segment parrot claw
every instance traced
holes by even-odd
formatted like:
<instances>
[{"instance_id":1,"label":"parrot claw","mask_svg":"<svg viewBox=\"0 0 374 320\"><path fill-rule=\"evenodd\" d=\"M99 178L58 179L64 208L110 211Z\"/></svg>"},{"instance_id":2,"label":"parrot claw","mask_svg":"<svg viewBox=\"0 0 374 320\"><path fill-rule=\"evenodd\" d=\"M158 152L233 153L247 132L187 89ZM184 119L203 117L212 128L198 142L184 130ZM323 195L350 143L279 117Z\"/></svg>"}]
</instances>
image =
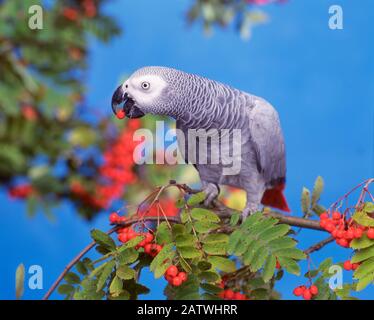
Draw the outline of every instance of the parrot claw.
<instances>
[{"instance_id":1,"label":"parrot claw","mask_svg":"<svg viewBox=\"0 0 374 320\"><path fill-rule=\"evenodd\" d=\"M258 211L258 206L256 205L248 205L250 206L246 206L246 207L242 212L241 217L242 215L242 221L243 221L249 216Z\"/></svg>"},{"instance_id":2,"label":"parrot claw","mask_svg":"<svg viewBox=\"0 0 374 320\"><path fill-rule=\"evenodd\" d=\"M205 193L206 197L204 201L204 206L209 207L211 206L213 201L217 198L219 194L219 190L217 186L215 184L211 183L208 183L204 186L203 191Z\"/></svg>"}]
</instances>

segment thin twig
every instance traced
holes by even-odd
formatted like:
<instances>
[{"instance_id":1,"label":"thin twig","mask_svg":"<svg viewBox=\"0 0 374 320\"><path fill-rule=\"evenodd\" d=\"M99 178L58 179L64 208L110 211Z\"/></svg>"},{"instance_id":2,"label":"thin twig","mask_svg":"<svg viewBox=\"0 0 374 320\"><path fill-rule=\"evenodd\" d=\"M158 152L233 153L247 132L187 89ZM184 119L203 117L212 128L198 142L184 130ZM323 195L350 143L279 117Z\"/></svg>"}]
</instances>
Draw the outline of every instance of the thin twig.
<instances>
[{"instance_id":1,"label":"thin twig","mask_svg":"<svg viewBox=\"0 0 374 320\"><path fill-rule=\"evenodd\" d=\"M315 244L308 248L309 249L304 250L304 253L307 255L309 255L314 252L319 250L325 246L326 245L334 241L335 240L334 237L329 237Z\"/></svg>"}]
</instances>

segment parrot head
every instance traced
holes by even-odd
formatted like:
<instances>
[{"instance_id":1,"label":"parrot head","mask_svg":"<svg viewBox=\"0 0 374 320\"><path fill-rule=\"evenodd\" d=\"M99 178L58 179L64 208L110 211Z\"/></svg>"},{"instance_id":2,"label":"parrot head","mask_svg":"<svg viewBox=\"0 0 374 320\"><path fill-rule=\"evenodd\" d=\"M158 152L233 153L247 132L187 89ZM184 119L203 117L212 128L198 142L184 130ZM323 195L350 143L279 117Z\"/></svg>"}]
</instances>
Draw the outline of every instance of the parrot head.
<instances>
[{"instance_id":1,"label":"parrot head","mask_svg":"<svg viewBox=\"0 0 374 320\"><path fill-rule=\"evenodd\" d=\"M170 69L161 67L145 67L136 71L122 84L115 91L112 98L112 110L117 116L120 114L129 118L139 118L148 113L153 114L168 114L172 109L171 101L173 100L171 96L174 91L172 88L172 83L166 75Z\"/></svg>"}]
</instances>

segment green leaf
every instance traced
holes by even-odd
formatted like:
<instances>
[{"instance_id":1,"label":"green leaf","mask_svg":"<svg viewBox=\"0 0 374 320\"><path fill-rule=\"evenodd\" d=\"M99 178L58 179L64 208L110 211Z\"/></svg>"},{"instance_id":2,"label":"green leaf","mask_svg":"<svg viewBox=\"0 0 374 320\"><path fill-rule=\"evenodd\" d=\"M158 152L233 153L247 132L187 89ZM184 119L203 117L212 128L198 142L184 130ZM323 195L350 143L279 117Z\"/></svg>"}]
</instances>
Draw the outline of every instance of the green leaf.
<instances>
[{"instance_id":1,"label":"green leaf","mask_svg":"<svg viewBox=\"0 0 374 320\"><path fill-rule=\"evenodd\" d=\"M282 256L282 257L286 257L298 260L301 260L306 258L306 254L302 251L296 248L290 248L286 249L282 249L274 252L274 253L277 257Z\"/></svg>"},{"instance_id":2,"label":"green leaf","mask_svg":"<svg viewBox=\"0 0 374 320\"><path fill-rule=\"evenodd\" d=\"M67 283L72 284L79 284L81 281L79 276L73 272L69 272L65 275L64 279Z\"/></svg>"},{"instance_id":3,"label":"green leaf","mask_svg":"<svg viewBox=\"0 0 374 320\"><path fill-rule=\"evenodd\" d=\"M279 238L284 235L287 234L290 229L290 226L285 224L279 224L265 231L261 236L261 240L264 241L268 242L275 239Z\"/></svg>"},{"instance_id":4,"label":"green leaf","mask_svg":"<svg viewBox=\"0 0 374 320\"><path fill-rule=\"evenodd\" d=\"M116 276L115 276L111 282L109 289L110 294L115 297L119 296L122 293L123 289L123 283L120 277Z\"/></svg>"},{"instance_id":5,"label":"green leaf","mask_svg":"<svg viewBox=\"0 0 374 320\"><path fill-rule=\"evenodd\" d=\"M130 248L120 252L120 253L117 258L119 262L121 265L130 264L134 262L138 259L139 255L139 253L136 249L132 248Z\"/></svg>"},{"instance_id":6,"label":"green leaf","mask_svg":"<svg viewBox=\"0 0 374 320\"><path fill-rule=\"evenodd\" d=\"M136 247L145 237L143 236L136 236L136 237L128 241L119 248L118 252L122 252L122 251L127 249Z\"/></svg>"},{"instance_id":7,"label":"green leaf","mask_svg":"<svg viewBox=\"0 0 374 320\"><path fill-rule=\"evenodd\" d=\"M210 243L206 243L203 245L203 249L207 254L214 255L226 255L227 244L222 242L220 243L214 243L216 244Z\"/></svg>"},{"instance_id":8,"label":"green leaf","mask_svg":"<svg viewBox=\"0 0 374 320\"><path fill-rule=\"evenodd\" d=\"M229 272L233 272L237 269L236 268L235 262L225 257L215 256L210 256L209 258L208 256L208 261L211 263L213 267L224 272L231 273Z\"/></svg>"},{"instance_id":9,"label":"green leaf","mask_svg":"<svg viewBox=\"0 0 374 320\"><path fill-rule=\"evenodd\" d=\"M350 243L350 247L354 249L363 249L371 246L374 244L374 240L367 238L366 233L364 236L358 239L353 239Z\"/></svg>"},{"instance_id":10,"label":"green leaf","mask_svg":"<svg viewBox=\"0 0 374 320\"><path fill-rule=\"evenodd\" d=\"M206 271L211 269L212 268L212 264L211 263L204 260L198 262L197 267L202 271Z\"/></svg>"},{"instance_id":11,"label":"green leaf","mask_svg":"<svg viewBox=\"0 0 374 320\"><path fill-rule=\"evenodd\" d=\"M239 213L235 213L231 215L230 220L230 225L232 226L236 226L238 223L240 219L240 215L241 216Z\"/></svg>"},{"instance_id":12,"label":"green leaf","mask_svg":"<svg viewBox=\"0 0 374 320\"><path fill-rule=\"evenodd\" d=\"M221 292L223 289L213 284L209 283L201 283L200 286L202 289L208 292L213 294L217 294Z\"/></svg>"},{"instance_id":13,"label":"green leaf","mask_svg":"<svg viewBox=\"0 0 374 320\"><path fill-rule=\"evenodd\" d=\"M207 233L217 229L220 227L218 224L207 221L198 221L194 223L194 225L195 231L199 233Z\"/></svg>"},{"instance_id":14,"label":"green leaf","mask_svg":"<svg viewBox=\"0 0 374 320\"><path fill-rule=\"evenodd\" d=\"M172 242L172 236L171 231L168 226L166 222L165 221L161 223L160 224L157 229L156 236L156 242L159 244L166 244Z\"/></svg>"},{"instance_id":15,"label":"green leaf","mask_svg":"<svg viewBox=\"0 0 374 320\"><path fill-rule=\"evenodd\" d=\"M359 280L356 286L356 291L361 291L367 287L368 285L374 281L374 273L368 273L367 275L359 279Z\"/></svg>"},{"instance_id":16,"label":"green leaf","mask_svg":"<svg viewBox=\"0 0 374 320\"><path fill-rule=\"evenodd\" d=\"M184 247L177 247L178 251L181 255L184 258L188 259L192 259L201 257L201 252L197 249L194 247L186 246L182 246Z\"/></svg>"},{"instance_id":17,"label":"green leaf","mask_svg":"<svg viewBox=\"0 0 374 320\"><path fill-rule=\"evenodd\" d=\"M16 299L20 299L22 296L24 292L25 273L25 268L23 264L21 264L17 267L15 277L16 295Z\"/></svg>"},{"instance_id":18,"label":"green leaf","mask_svg":"<svg viewBox=\"0 0 374 320\"><path fill-rule=\"evenodd\" d=\"M317 204L323 191L324 186L324 182L322 177L320 176L318 176L315 182L312 194L312 208L314 208Z\"/></svg>"},{"instance_id":19,"label":"green leaf","mask_svg":"<svg viewBox=\"0 0 374 320\"><path fill-rule=\"evenodd\" d=\"M360 264L358 268L355 270L354 274L354 278L356 279L360 279L364 277L368 274L370 273L374 273L374 257L371 257L371 258L367 260Z\"/></svg>"},{"instance_id":20,"label":"green leaf","mask_svg":"<svg viewBox=\"0 0 374 320\"><path fill-rule=\"evenodd\" d=\"M225 234L221 233L216 233L218 234L210 234L205 237L202 241L204 243L210 244L219 243L228 243L229 239L229 236Z\"/></svg>"},{"instance_id":21,"label":"green leaf","mask_svg":"<svg viewBox=\"0 0 374 320\"><path fill-rule=\"evenodd\" d=\"M152 261L150 265L150 270L153 272L155 272L157 267L165 264L165 260L169 259L171 262L175 255L175 251L173 250L174 246L173 242L169 244L166 244L162 249Z\"/></svg>"},{"instance_id":22,"label":"green leaf","mask_svg":"<svg viewBox=\"0 0 374 320\"><path fill-rule=\"evenodd\" d=\"M200 221L208 222L220 222L220 219L216 214L209 210L201 208L193 208L191 211L191 215L193 219Z\"/></svg>"},{"instance_id":23,"label":"green leaf","mask_svg":"<svg viewBox=\"0 0 374 320\"><path fill-rule=\"evenodd\" d=\"M108 235L105 233L97 229L95 229L91 231L91 236L96 242L97 243L111 250L114 250L116 247L114 240Z\"/></svg>"},{"instance_id":24,"label":"green leaf","mask_svg":"<svg viewBox=\"0 0 374 320\"><path fill-rule=\"evenodd\" d=\"M297 262L296 263L293 259L285 257L278 257L278 260L281 266L288 272L292 274L299 275L300 275L300 267Z\"/></svg>"},{"instance_id":25,"label":"green leaf","mask_svg":"<svg viewBox=\"0 0 374 320\"><path fill-rule=\"evenodd\" d=\"M208 271L202 271L198 276L201 281L205 281L208 282L213 283L217 282L220 278L220 277L216 272Z\"/></svg>"},{"instance_id":26,"label":"green leaf","mask_svg":"<svg viewBox=\"0 0 374 320\"><path fill-rule=\"evenodd\" d=\"M374 219L370 217L366 211L356 211L353 215L352 217L354 221L355 221L359 224L368 227L374 227Z\"/></svg>"},{"instance_id":27,"label":"green leaf","mask_svg":"<svg viewBox=\"0 0 374 320\"><path fill-rule=\"evenodd\" d=\"M194 194L190 196L191 197L187 200L187 204L190 206L194 206L198 205L205 200L206 196L204 192L201 192Z\"/></svg>"},{"instance_id":28,"label":"green leaf","mask_svg":"<svg viewBox=\"0 0 374 320\"><path fill-rule=\"evenodd\" d=\"M123 280L127 280L131 279L135 277L135 270L126 265L122 265L116 269L116 274L119 278Z\"/></svg>"},{"instance_id":29,"label":"green leaf","mask_svg":"<svg viewBox=\"0 0 374 320\"><path fill-rule=\"evenodd\" d=\"M268 246L274 251L282 249L291 248L295 246L296 245L296 241L293 239L289 237L281 237L283 238L271 240L268 244Z\"/></svg>"},{"instance_id":30,"label":"green leaf","mask_svg":"<svg viewBox=\"0 0 374 320\"><path fill-rule=\"evenodd\" d=\"M361 262L369 258L374 257L374 242L373 245L369 247L356 251L355 255L352 257L351 261L352 263L356 263Z\"/></svg>"},{"instance_id":31,"label":"green leaf","mask_svg":"<svg viewBox=\"0 0 374 320\"><path fill-rule=\"evenodd\" d=\"M236 230L230 235L227 249L228 253L232 254L236 251L237 247L239 244L244 235L242 231L240 230Z\"/></svg>"},{"instance_id":32,"label":"green leaf","mask_svg":"<svg viewBox=\"0 0 374 320\"><path fill-rule=\"evenodd\" d=\"M176 236L175 241L177 247L188 246L195 246L196 242L196 237L191 234L178 234L180 235Z\"/></svg>"},{"instance_id":33,"label":"green leaf","mask_svg":"<svg viewBox=\"0 0 374 320\"><path fill-rule=\"evenodd\" d=\"M69 284L61 284L58 288L57 290L59 294L64 295L66 295L72 293L74 290L74 286L73 286Z\"/></svg>"},{"instance_id":34,"label":"green leaf","mask_svg":"<svg viewBox=\"0 0 374 320\"><path fill-rule=\"evenodd\" d=\"M105 263L105 266L104 266L100 275L98 278L96 289L96 292L98 292L103 289L107 280L110 276L115 265L115 261L113 260L110 261Z\"/></svg>"},{"instance_id":35,"label":"green leaf","mask_svg":"<svg viewBox=\"0 0 374 320\"><path fill-rule=\"evenodd\" d=\"M184 225L182 224L173 224L172 227L172 234L175 238L176 237L181 234L185 234L186 233L186 229Z\"/></svg>"},{"instance_id":36,"label":"green leaf","mask_svg":"<svg viewBox=\"0 0 374 320\"><path fill-rule=\"evenodd\" d=\"M83 275L87 275L88 274L88 270L85 264L81 261L80 261L76 264L76 268L79 273Z\"/></svg>"},{"instance_id":37,"label":"green leaf","mask_svg":"<svg viewBox=\"0 0 374 320\"><path fill-rule=\"evenodd\" d=\"M263 272L262 277L265 283L266 283L273 277L276 267L276 259L273 255L269 255L267 258L265 263Z\"/></svg>"}]
</instances>

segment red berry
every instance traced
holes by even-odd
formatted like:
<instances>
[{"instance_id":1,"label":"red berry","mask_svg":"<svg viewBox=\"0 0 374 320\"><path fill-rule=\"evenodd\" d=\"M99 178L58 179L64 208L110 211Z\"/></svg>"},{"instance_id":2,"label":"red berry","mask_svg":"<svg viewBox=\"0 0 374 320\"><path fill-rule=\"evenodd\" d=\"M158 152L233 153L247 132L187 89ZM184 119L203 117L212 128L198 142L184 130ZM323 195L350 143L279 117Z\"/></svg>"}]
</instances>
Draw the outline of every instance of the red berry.
<instances>
[{"instance_id":1,"label":"red berry","mask_svg":"<svg viewBox=\"0 0 374 320\"><path fill-rule=\"evenodd\" d=\"M338 238L337 237L339 231L336 229L334 229L331 233L331 234L334 238Z\"/></svg>"},{"instance_id":2,"label":"red berry","mask_svg":"<svg viewBox=\"0 0 374 320\"><path fill-rule=\"evenodd\" d=\"M338 239L337 242L340 246L344 247L348 247L349 245L348 241L346 239L342 238L340 239Z\"/></svg>"},{"instance_id":3,"label":"red berry","mask_svg":"<svg viewBox=\"0 0 374 320\"><path fill-rule=\"evenodd\" d=\"M318 287L314 285L311 285L309 289L311 294L313 295L317 295L318 293Z\"/></svg>"},{"instance_id":4,"label":"red berry","mask_svg":"<svg viewBox=\"0 0 374 320\"><path fill-rule=\"evenodd\" d=\"M180 278L181 278L182 282L185 282L187 279L188 278L186 273L184 272L179 272L177 276Z\"/></svg>"},{"instance_id":5,"label":"red berry","mask_svg":"<svg viewBox=\"0 0 374 320\"><path fill-rule=\"evenodd\" d=\"M226 298L225 297L225 290L224 290L222 291L217 295L222 299Z\"/></svg>"},{"instance_id":6,"label":"red berry","mask_svg":"<svg viewBox=\"0 0 374 320\"><path fill-rule=\"evenodd\" d=\"M118 119L122 119L125 118L125 112L123 110L119 110L116 114L116 116Z\"/></svg>"},{"instance_id":7,"label":"red berry","mask_svg":"<svg viewBox=\"0 0 374 320\"><path fill-rule=\"evenodd\" d=\"M179 277L177 276L173 278L172 283L173 286L180 286L182 283L182 279Z\"/></svg>"},{"instance_id":8,"label":"red berry","mask_svg":"<svg viewBox=\"0 0 374 320\"><path fill-rule=\"evenodd\" d=\"M352 229L348 229L345 233L345 239L350 240L352 240L354 237L354 231Z\"/></svg>"},{"instance_id":9,"label":"red berry","mask_svg":"<svg viewBox=\"0 0 374 320\"><path fill-rule=\"evenodd\" d=\"M359 264L357 263L353 263L352 266L352 270L356 270L359 266Z\"/></svg>"},{"instance_id":10,"label":"red berry","mask_svg":"<svg viewBox=\"0 0 374 320\"><path fill-rule=\"evenodd\" d=\"M120 217L116 212L114 212L110 214L109 219L110 223L117 223L119 221Z\"/></svg>"},{"instance_id":11,"label":"red berry","mask_svg":"<svg viewBox=\"0 0 374 320\"><path fill-rule=\"evenodd\" d=\"M127 242L129 239L128 234L126 233L120 233L118 236L118 240L123 243Z\"/></svg>"},{"instance_id":12,"label":"red berry","mask_svg":"<svg viewBox=\"0 0 374 320\"><path fill-rule=\"evenodd\" d=\"M148 232L149 233L146 233L145 237L145 241L146 243L150 243L152 242L154 238L152 234Z\"/></svg>"},{"instance_id":13,"label":"red berry","mask_svg":"<svg viewBox=\"0 0 374 320\"><path fill-rule=\"evenodd\" d=\"M165 274L165 276L164 276L167 281L171 284L174 278L175 277L173 277L169 275Z\"/></svg>"},{"instance_id":14,"label":"red berry","mask_svg":"<svg viewBox=\"0 0 374 320\"><path fill-rule=\"evenodd\" d=\"M320 217L321 220L328 219L329 217L328 213L325 212L321 214Z\"/></svg>"},{"instance_id":15,"label":"red berry","mask_svg":"<svg viewBox=\"0 0 374 320\"><path fill-rule=\"evenodd\" d=\"M233 298L233 300L245 300L246 298L247 297L243 294L239 292L235 292Z\"/></svg>"},{"instance_id":16,"label":"red berry","mask_svg":"<svg viewBox=\"0 0 374 320\"><path fill-rule=\"evenodd\" d=\"M309 289L305 289L303 293L303 298L306 300L310 300L312 297L312 295Z\"/></svg>"},{"instance_id":17,"label":"red berry","mask_svg":"<svg viewBox=\"0 0 374 320\"><path fill-rule=\"evenodd\" d=\"M337 234L337 238L343 238L344 236L344 231L342 230L338 230Z\"/></svg>"},{"instance_id":18,"label":"red berry","mask_svg":"<svg viewBox=\"0 0 374 320\"><path fill-rule=\"evenodd\" d=\"M352 265L350 261L348 260L344 262L343 267L344 269L348 271L352 270Z\"/></svg>"},{"instance_id":19,"label":"red berry","mask_svg":"<svg viewBox=\"0 0 374 320\"><path fill-rule=\"evenodd\" d=\"M341 219L341 214L338 212L333 212L332 217L334 220L338 220Z\"/></svg>"},{"instance_id":20,"label":"red berry","mask_svg":"<svg viewBox=\"0 0 374 320\"><path fill-rule=\"evenodd\" d=\"M332 222L328 222L325 227L325 230L329 231L327 232L332 232L335 228L334 224Z\"/></svg>"},{"instance_id":21,"label":"red berry","mask_svg":"<svg viewBox=\"0 0 374 320\"><path fill-rule=\"evenodd\" d=\"M229 300L233 299L235 293L230 289L226 289L228 290L225 290L225 294L224 295L225 299Z\"/></svg>"},{"instance_id":22,"label":"red berry","mask_svg":"<svg viewBox=\"0 0 374 320\"><path fill-rule=\"evenodd\" d=\"M170 276L174 277L178 275L178 268L174 265L172 265L166 270L166 274Z\"/></svg>"},{"instance_id":23,"label":"red berry","mask_svg":"<svg viewBox=\"0 0 374 320\"><path fill-rule=\"evenodd\" d=\"M358 239L362 237L363 233L363 231L361 229L357 228L354 230L354 238Z\"/></svg>"},{"instance_id":24,"label":"red berry","mask_svg":"<svg viewBox=\"0 0 374 320\"><path fill-rule=\"evenodd\" d=\"M296 296L301 296L303 293L305 289L303 287L299 286L297 287L293 290L293 294Z\"/></svg>"},{"instance_id":25,"label":"red berry","mask_svg":"<svg viewBox=\"0 0 374 320\"><path fill-rule=\"evenodd\" d=\"M222 288L222 290L225 286L225 282L226 281L222 280L221 281L218 285L218 287Z\"/></svg>"},{"instance_id":26,"label":"red berry","mask_svg":"<svg viewBox=\"0 0 374 320\"><path fill-rule=\"evenodd\" d=\"M369 228L367 231L367 237L370 239L374 239L374 228Z\"/></svg>"},{"instance_id":27,"label":"red berry","mask_svg":"<svg viewBox=\"0 0 374 320\"><path fill-rule=\"evenodd\" d=\"M276 260L276 267L277 269L281 269L281 266L278 260Z\"/></svg>"},{"instance_id":28,"label":"red berry","mask_svg":"<svg viewBox=\"0 0 374 320\"><path fill-rule=\"evenodd\" d=\"M319 225L323 228L325 228L327 223L328 223L327 219L324 219L320 221Z\"/></svg>"},{"instance_id":29,"label":"red berry","mask_svg":"<svg viewBox=\"0 0 374 320\"><path fill-rule=\"evenodd\" d=\"M152 244L146 244L144 247L144 252L148 254L150 254L152 250Z\"/></svg>"}]
</instances>

